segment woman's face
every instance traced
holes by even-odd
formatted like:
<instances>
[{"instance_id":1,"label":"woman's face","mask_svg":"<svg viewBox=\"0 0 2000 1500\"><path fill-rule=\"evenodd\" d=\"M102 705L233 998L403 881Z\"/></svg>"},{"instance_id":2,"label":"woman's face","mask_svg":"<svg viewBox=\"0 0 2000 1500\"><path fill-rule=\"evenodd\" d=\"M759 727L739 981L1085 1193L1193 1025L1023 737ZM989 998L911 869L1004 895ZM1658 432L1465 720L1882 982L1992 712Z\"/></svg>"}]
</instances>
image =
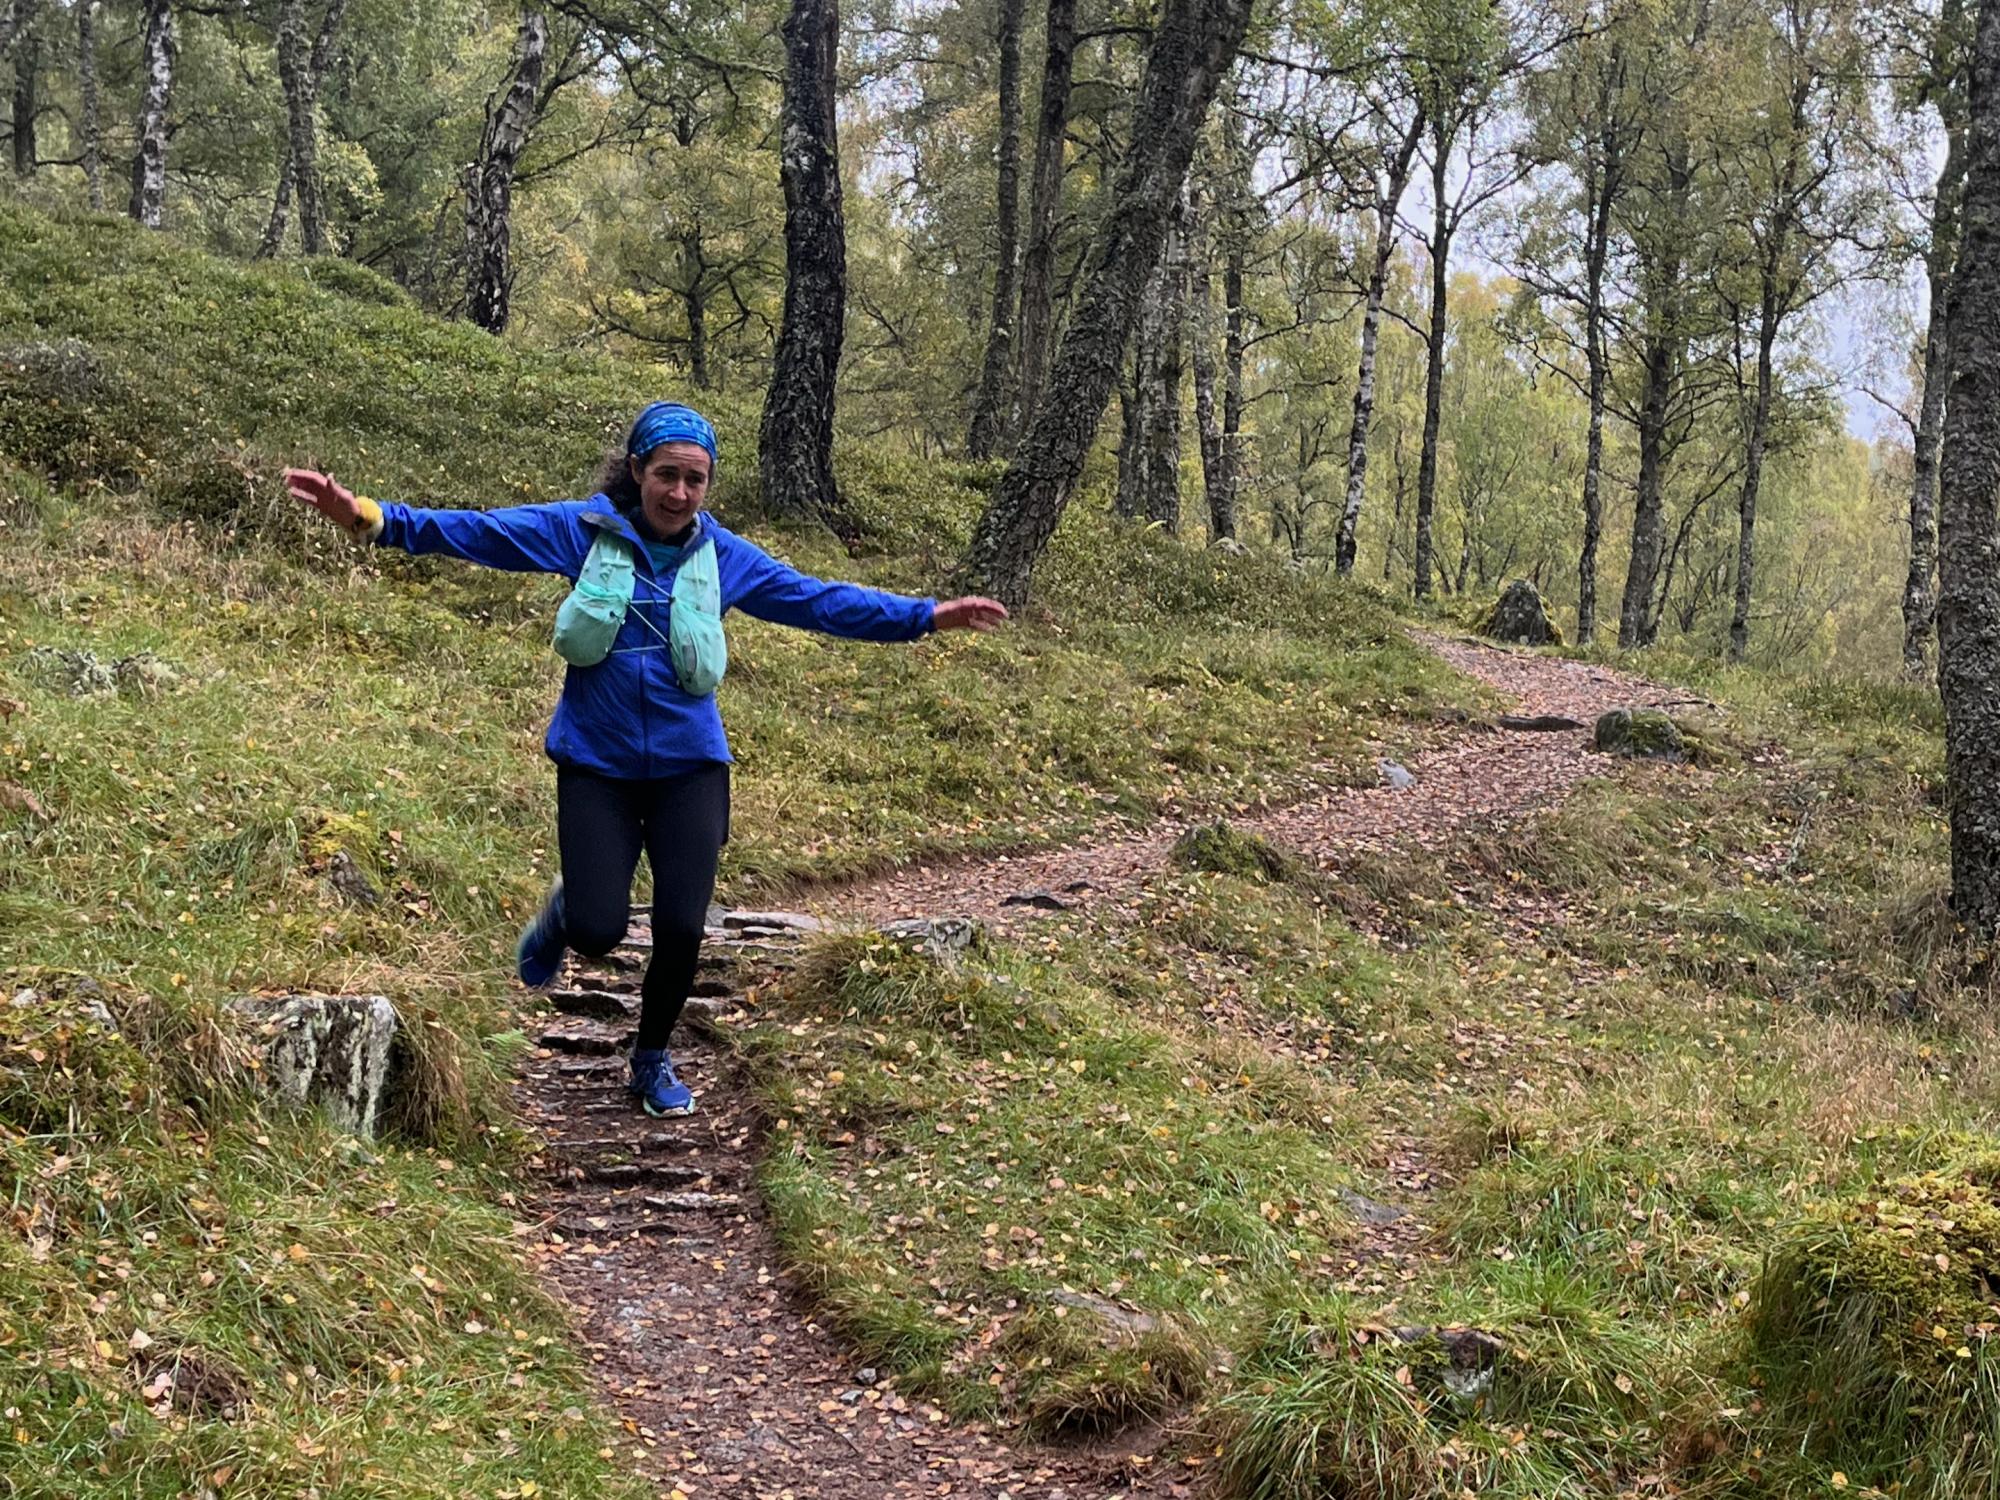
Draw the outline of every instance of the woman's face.
<instances>
[{"instance_id":1,"label":"woman's face","mask_svg":"<svg viewBox=\"0 0 2000 1500\"><path fill-rule=\"evenodd\" d=\"M661 444L642 459L629 459L632 473L639 488L642 514L649 528L662 539L674 536L686 528L704 503L712 476L709 457L705 449L694 443L676 441Z\"/></svg>"}]
</instances>

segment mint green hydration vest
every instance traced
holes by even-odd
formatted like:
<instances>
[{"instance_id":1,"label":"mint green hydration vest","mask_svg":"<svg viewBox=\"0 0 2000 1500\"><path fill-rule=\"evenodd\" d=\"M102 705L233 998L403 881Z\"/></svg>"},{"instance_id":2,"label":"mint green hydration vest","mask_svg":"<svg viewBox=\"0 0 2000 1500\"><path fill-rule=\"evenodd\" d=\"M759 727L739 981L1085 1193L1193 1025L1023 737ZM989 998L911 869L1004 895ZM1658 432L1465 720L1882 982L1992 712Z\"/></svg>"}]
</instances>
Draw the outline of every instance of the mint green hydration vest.
<instances>
[{"instance_id":1,"label":"mint green hydration vest","mask_svg":"<svg viewBox=\"0 0 2000 1500\"><path fill-rule=\"evenodd\" d=\"M554 649L570 664L581 667L599 664L610 654L634 594L637 564L631 542L609 531L600 531L586 556L575 585L558 610L554 632ZM672 585L666 644L682 689L699 698L715 692L727 670L727 647L721 620L719 569L712 535L704 534L684 557ZM658 635L658 627L642 613L640 619Z\"/></svg>"}]
</instances>

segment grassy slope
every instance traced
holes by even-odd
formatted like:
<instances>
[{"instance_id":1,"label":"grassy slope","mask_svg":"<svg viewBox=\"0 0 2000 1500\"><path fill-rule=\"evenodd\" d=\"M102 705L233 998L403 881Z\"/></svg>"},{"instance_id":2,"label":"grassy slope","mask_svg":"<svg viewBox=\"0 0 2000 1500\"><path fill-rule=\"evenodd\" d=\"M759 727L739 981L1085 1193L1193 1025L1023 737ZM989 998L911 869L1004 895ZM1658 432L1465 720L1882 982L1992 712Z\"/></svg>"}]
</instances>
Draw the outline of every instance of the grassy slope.
<instances>
[{"instance_id":1,"label":"grassy slope","mask_svg":"<svg viewBox=\"0 0 2000 1500\"><path fill-rule=\"evenodd\" d=\"M252 1494L597 1493L623 1467L523 1270L500 1211L508 1130L492 1084L518 1031L503 977L513 929L550 873L549 775L537 741L558 677L546 641L554 584L346 552L275 492L278 464L313 460L373 492L442 504L573 493L625 413L658 390L649 372L599 361L532 356L417 316L346 267L316 273L213 262L109 219L62 224L0 206L0 345L82 339L106 374L86 401L0 360L0 696L20 705L0 727L11 800L0 813L0 968L29 999L0 1024L0 1150L18 1233L0 1240L0 1385L9 1395L0 1474L30 1493L73 1471L82 1494L128 1494L138 1452L159 1494L210 1484ZM1363 764L1365 735L1399 735L1456 691L1363 595L1328 593L1251 562L1219 564L1080 512L1049 560L1042 616L999 638L876 652L744 624L724 703L743 764L727 877L736 890L925 853L1033 841L1191 801L1230 805ZM438 1086L406 1136L364 1155L244 1095L229 999L252 989L387 992L421 1028ZM843 455L850 495L880 541L853 563L813 536L777 541L801 565L903 587L931 588L976 513L979 475L856 451ZM32 656L37 647L158 655L180 674L167 693L69 698ZM159 1380L164 1350L232 1395L176 1409ZM379 905L349 905L327 879L342 851L385 893ZM720 401L726 460L746 451L755 411ZM90 1021L88 980L101 985L123 1035ZM1298 1170L1322 1164L1300 1136Z\"/></svg>"},{"instance_id":2,"label":"grassy slope","mask_svg":"<svg viewBox=\"0 0 2000 1500\"><path fill-rule=\"evenodd\" d=\"M835 949L782 1003L760 1043L784 1061L769 1086L794 1142L770 1169L792 1244L855 1334L961 1407L1061 1423L1108 1421L1196 1389L1223 1468L1243 1493L1267 1497L1611 1494L1810 1495L1844 1487L1931 1497L1987 1492L1996 1461L1985 1337L2000 1307L1932 1328L1932 1293L1871 1287L1835 1317L1920 1318L1920 1359L1883 1380L1893 1417L1875 1409L1823 1329L1801 1345L1752 1340L1745 1310L1796 1301L1764 1261L1859 1196L1969 1202L1965 1188L1890 1190L1883 1181L1976 1158L1993 1138L2000 1045L1977 967L1943 916L1937 709L1928 694L1722 679L1708 686L1733 706L1708 727L1713 767L1618 769L1533 825L1355 872L1331 896L1384 926L1383 941L1359 940L1324 908L1324 893L1182 874L1155 881L1144 923L1114 930L1083 924L954 979ZM1371 1264L1339 1186L1390 1195L1411 1154L1440 1184L1420 1210L1432 1231L1414 1265ZM1050 1294L1064 1286L1123 1298L1166 1316L1176 1355L1143 1360L1050 1318ZM1511 1350L1489 1391L1452 1395L1436 1349L1386 1339L1389 1327L1461 1325L1494 1330ZM1996 1300L1977 1278L2000 1244L1953 1251L1972 1306Z\"/></svg>"}]
</instances>

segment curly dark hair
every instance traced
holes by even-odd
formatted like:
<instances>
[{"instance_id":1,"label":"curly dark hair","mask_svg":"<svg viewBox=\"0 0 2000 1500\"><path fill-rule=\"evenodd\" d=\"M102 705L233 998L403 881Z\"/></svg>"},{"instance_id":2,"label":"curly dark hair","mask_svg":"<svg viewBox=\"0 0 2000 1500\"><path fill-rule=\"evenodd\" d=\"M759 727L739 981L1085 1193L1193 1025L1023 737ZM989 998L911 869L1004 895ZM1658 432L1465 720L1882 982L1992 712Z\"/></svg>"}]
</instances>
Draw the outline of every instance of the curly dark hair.
<instances>
[{"instance_id":1,"label":"curly dark hair","mask_svg":"<svg viewBox=\"0 0 2000 1500\"><path fill-rule=\"evenodd\" d=\"M595 481L596 491L604 494L619 511L627 513L636 511L641 501L639 488L632 475L624 444L620 443L607 450Z\"/></svg>"}]
</instances>

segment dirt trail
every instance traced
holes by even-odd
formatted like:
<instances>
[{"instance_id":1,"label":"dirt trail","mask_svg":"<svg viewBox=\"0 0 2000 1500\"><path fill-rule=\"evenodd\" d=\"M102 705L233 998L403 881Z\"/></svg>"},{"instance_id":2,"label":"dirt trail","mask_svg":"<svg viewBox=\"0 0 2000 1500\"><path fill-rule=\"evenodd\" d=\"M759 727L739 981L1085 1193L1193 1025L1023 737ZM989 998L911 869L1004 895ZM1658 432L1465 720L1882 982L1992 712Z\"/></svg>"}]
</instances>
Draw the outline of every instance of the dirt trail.
<instances>
[{"instance_id":1,"label":"dirt trail","mask_svg":"<svg viewBox=\"0 0 2000 1500\"><path fill-rule=\"evenodd\" d=\"M631 1107L622 1087L645 935L636 932L630 949L595 969L575 971L520 1085L526 1123L542 1136L540 1187L531 1208L543 1230L542 1272L572 1309L609 1403L629 1424L626 1442L663 1497L858 1500L900 1496L982 1497L987 1500L1134 1500L1195 1494L1197 1473L1153 1452L1169 1434L1129 1435L1119 1446L1053 1451L1025 1446L880 1387L820 1324L780 1272L774 1234L751 1185L758 1147L747 1091L712 1038L740 1000L730 981L767 950L753 934L719 933L675 1054L702 1110L686 1121L649 1120ZM1591 770L1585 728L1553 732L1467 732L1413 759L1414 786L1340 790L1238 822L1327 862L1355 849L1434 841L1478 818L1516 816L1559 799ZM932 866L813 894L809 904L842 921L959 913L1007 926L1032 919L1034 908L1002 903L1027 891L1055 892L1064 903L1117 909L1163 861L1181 826L1013 859ZM1587 724L1608 707L1667 701L1669 690L1607 669L1436 637L1425 642L1448 662L1514 700L1521 715L1560 715Z\"/></svg>"},{"instance_id":2,"label":"dirt trail","mask_svg":"<svg viewBox=\"0 0 2000 1500\"><path fill-rule=\"evenodd\" d=\"M1588 726L1610 707L1654 705L1674 699L1674 691L1610 668L1496 648L1474 641L1431 636L1422 641L1448 664L1512 699L1514 715L1563 717L1584 726L1573 730L1468 732L1414 757L1406 768L1415 784L1401 790L1385 785L1336 790L1278 809L1235 819L1235 824L1328 864L1353 851L1408 844L1431 845L1476 820L1514 817L1560 800L1592 770ZM1168 850L1188 824L1168 823L1141 833L1016 857L918 866L869 880L807 894L806 905L831 915L872 921L950 912L1009 927L1031 918L1037 907L1017 903L1038 892L1042 901L1081 907L1121 902L1166 861Z\"/></svg>"}]
</instances>

